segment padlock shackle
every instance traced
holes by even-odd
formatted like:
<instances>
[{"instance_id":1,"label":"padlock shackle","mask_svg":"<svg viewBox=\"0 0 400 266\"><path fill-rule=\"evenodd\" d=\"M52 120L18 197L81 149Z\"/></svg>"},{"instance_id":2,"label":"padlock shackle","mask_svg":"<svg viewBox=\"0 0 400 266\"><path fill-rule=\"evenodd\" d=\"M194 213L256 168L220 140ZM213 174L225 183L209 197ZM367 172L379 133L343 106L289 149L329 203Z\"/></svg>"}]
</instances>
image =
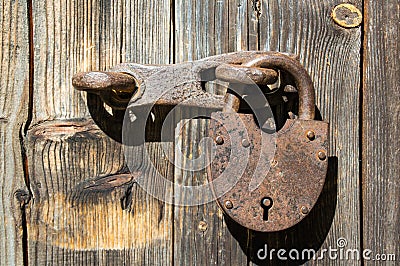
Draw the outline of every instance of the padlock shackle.
<instances>
[{"instance_id":1,"label":"padlock shackle","mask_svg":"<svg viewBox=\"0 0 400 266\"><path fill-rule=\"evenodd\" d=\"M299 94L299 109L298 113L299 119L308 120L313 120L315 117L315 92L313 84L311 78L303 66L296 60L284 54L280 53L272 53L260 56L245 63L242 65L249 67L253 67L270 68L280 70L286 72L292 76Z\"/></svg>"}]
</instances>

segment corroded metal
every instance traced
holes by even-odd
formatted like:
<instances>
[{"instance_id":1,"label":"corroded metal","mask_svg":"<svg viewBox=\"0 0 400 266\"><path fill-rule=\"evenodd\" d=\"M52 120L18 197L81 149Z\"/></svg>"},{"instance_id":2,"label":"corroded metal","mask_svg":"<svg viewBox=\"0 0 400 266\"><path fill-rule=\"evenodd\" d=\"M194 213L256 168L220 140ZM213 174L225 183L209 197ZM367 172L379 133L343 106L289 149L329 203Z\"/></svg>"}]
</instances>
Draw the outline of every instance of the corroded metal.
<instances>
[{"instance_id":1,"label":"corroded metal","mask_svg":"<svg viewBox=\"0 0 400 266\"><path fill-rule=\"evenodd\" d=\"M239 123L236 114L219 112L213 114L210 136L222 136L225 140L223 144L216 146L215 156L211 166L212 170L210 181L214 180L222 174L234 157L243 158L244 154L231 154L231 146L233 142L242 143L242 136L246 130L250 141L250 152L247 168L232 189L216 200L227 215L243 226L256 231L268 232L284 230L298 223L306 216L305 209L311 210L318 198L322 190L326 175L328 162L326 158L322 161L319 157L319 152L328 150L328 123L314 120L289 119L281 130L273 134L268 134L261 131L254 120L253 115L245 114L237 114L246 128L238 127ZM261 184L253 192L249 187L259 161L266 164L270 164L270 170L265 175ZM268 210L268 220L264 220L265 211L260 201L268 197L274 202ZM315 131L315 139L310 141L307 136L308 131ZM226 132L225 127L231 128L236 126L237 132ZM220 186L213 188L218 196L219 190L224 188ZM276 144L276 153L273 153ZM231 202L228 206L225 202Z\"/></svg>"},{"instance_id":2,"label":"corroded metal","mask_svg":"<svg viewBox=\"0 0 400 266\"><path fill-rule=\"evenodd\" d=\"M313 84L311 78L307 72L304 68L298 61L293 59L286 55L281 53L270 53L262 56L255 57L255 58L246 62L246 66L278 69L290 74L296 86L297 90L299 94L299 119L314 119L315 115L315 92Z\"/></svg>"},{"instance_id":3,"label":"corroded metal","mask_svg":"<svg viewBox=\"0 0 400 266\"><path fill-rule=\"evenodd\" d=\"M221 195L217 201L226 214L243 226L256 231L269 232L284 230L300 222L309 212L316 202L322 190L325 180L328 164L327 158L328 140L328 123L314 120L315 112L315 94L313 85L310 77L304 68L295 60L281 54L268 54L253 59L243 64L247 67L259 67L279 69L290 75L296 87L295 91L299 92L299 119L288 119L282 129L277 132L267 132L258 126L255 119L258 114L237 114L231 111L238 111L233 106L237 106L240 99L238 94L228 90L224 112L213 112L210 130L210 136L217 136L224 139L223 143L216 146L211 167L210 183L215 184L217 179L235 162L248 156L248 164L241 177L228 177L226 184L211 185L215 195ZM237 149L232 154L233 147L238 146L238 142L251 149L249 154L247 150ZM252 184L257 175L262 175L261 180L255 188ZM225 186L234 184L230 190L226 190ZM236 76L230 82L237 84ZM260 166L263 171L259 172Z\"/></svg>"},{"instance_id":4,"label":"corroded metal","mask_svg":"<svg viewBox=\"0 0 400 266\"><path fill-rule=\"evenodd\" d=\"M75 89L95 93L112 90L117 90L120 92L133 92L135 89L135 85L136 83L134 77L128 74L116 72L82 72L77 74L73 78L73 85Z\"/></svg>"},{"instance_id":5,"label":"corroded metal","mask_svg":"<svg viewBox=\"0 0 400 266\"><path fill-rule=\"evenodd\" d=\"M341 26L345 28L352 28L360 26L363 20L362 12L355 6L353 4L347 3L342 3L336 6L335 6L333 10L332 11L331 16L335 22L336 23Z\"/></svg>"},{"instance_id":6,"label":"corroded metal","mask_svg":"<svg viewBox=\"0 0 400 266\"><path fill-rule=\"evenodd\" d=\"M206 92L203 86L203 82L217 80L216 71L217 66L227 65L226 71L234 71L238 73L244 68L243 64L261 56L278 53L274 52L252 51L242 51L214 56L193 62L171 65L143 65L131 63L126 63L118 65L106 72L89 72L76 74L72 79L72 83L78 91L87 91L87 103L89 111L93 119L100 128L113 139L122 142L121 132L124 115L129 103L135 104L136 107L154 105L175 106L179 104L182 107L194 107L213 111L223 109L225 102L223 96ZM257 83L263 84L276 82L278 75L276 70L260 67L254 70L246 68L248 72L252 73L251 78ZM163 81L174 80L181 77L187 77L187 82L173 88L167 88L163 86L146 86L146 81L155 76L159 77ZM242 81L244 83L248 82L249 78L245 74ZM107 109L104 104L112 108L111 114ZM286 54L294 60L297 56Z\"/></svg>"},{"instance_id":7,"label":"corroded metal","mask_svg":"<svg viewBox=\"0 0 400 266\"><path fill-rule=\"evenodd\" d=\"M131 75L123 73L117 72L84 72L76 74L73 78L72 83L75 88L80 91L85 91L90 94L94 94L99 96L107 105L111 107L115 110L125 110L128 103L133 93L137 90L135 78Z\"/></svg>"},{"instance_id":8,"label":"corroded metal","mask_svg":"<svg viewBox=\"0 0 400 266\"><path fill-rule=\"evenodd\" d=\"M243 66L243 65L224 64L216 68L216 78L221 80L226 81L233 83L251 84L255 83L258 85L266 85L275 83L277 80L277 76L276 71L272 69Z\"/></svg>"},{"instance_id":9,"label":"corroded metal","mask_svg":"<svg viewBox=\"0 0 400 266\"><path fill-rule=\"evenodd\" d=\"M144 104L149 103L147 99L153 99L153 95L160 96L156 104L172 106L176 105L187 99L188 96L192 97L197 106L202 107L216 109L221 109L224 103L223 97L205 92L200 85L206 75L210 81L221 78L222 81L230 76L239 82L244 83L253 82L260 85L273 84L278 78L278 72L272 69L262 68L251 68L240 65L259 56L275 53L276 52L243 51L232 53L219 55L210 57L197 61L196 67L193 71L197 73L197 75L190 74L190 78L196 78L193 80L187 79L193 84L190 86L181 86L167 92L164 87L152 88L149 90L140 90L141 86L146 79L154 74L164 74L167 79L174 79L176 75L182 76L185 73L176 73L175 69L185 65L190 67L190 63L186 63L173 65L144 65L127 63L118 65L108 72L88 72L76 74L72 79L72 83L75 88L81 91L85 91L99 95L109 92L116 92L117 97L119 93L130 94L137 99L142 99ZM217 66L222 66L218 72L216 70Z\"/></svg>"}]
</instances>

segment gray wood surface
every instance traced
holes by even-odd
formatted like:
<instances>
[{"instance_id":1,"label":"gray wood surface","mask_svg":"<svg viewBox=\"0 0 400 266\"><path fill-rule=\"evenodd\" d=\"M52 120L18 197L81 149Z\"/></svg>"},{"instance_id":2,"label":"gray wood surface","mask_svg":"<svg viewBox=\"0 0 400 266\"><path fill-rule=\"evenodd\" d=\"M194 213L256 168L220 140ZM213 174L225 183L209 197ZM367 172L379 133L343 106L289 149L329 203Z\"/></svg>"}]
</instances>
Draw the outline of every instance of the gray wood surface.
<instances>
[{"instance_id":1,"label":"gray wood surface","mask_svg":"<svg viewBox=\"0 0 400 266\"><path fill-rule=\"evenodd\" d=\"M235 51L247 50L249 32L248 28L251 6L239 1L191 1L175 1L175 45L176 49L175 58L176 62L181 62L200 59L208 56ZM247 257L240 244L233 236L222 212L214 201L200 206L193 206L175 207L174 216L175 225L174 230L174 264L179 265L247 265ZM189 122L184 120L177 126L175 147L175 182L184 185L198 186L208 183L206 169L195 171L183 170L206 151L205 143L201 146L201 140L208 136L208 122L204 119L193 119ZM223 87L210 84L208 88L210 92L219 93L223 91ZM201 199L201 194L182 195L194 199ZM195 111L191 110L195 113L181 115L196 117ZM247 229L236 228L247 234ZM206 223L206 230L200 228ZM179 113L175 119L180 120Z\"/></svg>"},{"instance_id":2,"label":"gray wood surface","mask_svg":"<svg viewBox=\"0 0 400 266\"><path fill-rule=\"evenodd\" d=\"M400 46L398 40L400 33L400 22L399 2L392 0L383 2L365 1L365 14L368 19L364 26L365 36L363 53L364 57L363 95L362 152L362 177L362 186L363 248L373 250L372 257L378 254L386 255L387 260L390 254L395 254L397 261L385 262L380 262L381 265L398 265L400 258L400 188L399 184L400 170L399 162L400 158L400 122L399 118L400 106L400 62L399 58Z\"/></svg>"},{"instance_id":3,"label":"gray wood surface","mask_svg":"<svg viewBox=\"0 0 400 266\"><path fill-rule=\"evenodd\" d=\"M68 263L83 265L101 264L112 265L149 265L170 264L172 253L171 205L166 205L153 198L132 182L132 176L124 171L125 164L120 144L112 140L99 130L90 120L72 121L53 120L41 124L31 129L28 136L28 161L41 163L31 163L29 169L33 195L33 202L28 210L28 244L29 264L34 265L58 265ZM166 176L171 176L172 170L164 160L155 165L157 170ZM148 180L156 173L144 162L142 166ZM155 156L159 155L158 145L147 145L148 153ZM138 153L137 160L142 159ZM132 160L137 159L131 155Z\"/></svg>"},{"instance_id":4,"label":"gray wood surface","mask_svg":"<svg viewBox=\"0 0 400 266\"><path fill-rule=\"evenodd\" d=\"M22 265L24 261L23 242L24 229L22 208L27 194L24 181L23 161L20 137L23 133L24 124L28 116L29 86L29 33L27 4L23 1L9 1L5 0L0 3L0 116L0 229L0 265Z\"/></svg>"},{"instance_id":5,"label":"gray wood surface","mask_svg":"<svg viewBox=\"0 0 400 266\"><path fill-rule=\"evenodd\" d=\"M318 250L337 247L337 240L344 237L348 243L348 248L361 248L360 235L361 225L359 196L360 198L359 169L359 138L360 64L361 28L346 29L337 25L330 17L333 8L342 2L337 0L314 1L275 1L262 1L259 23L260 33L260 48L264 50L274 50L293 53L299 55L300 61L306 68L312 77L316 92L316 105L323 119L330 122L330 137L329 170L324 190L317 204L307 218L291 229L275 234L253 234L254 239L251 257L255 258L258 250L266 242L269 248L283 248L289 250L294 247L300 250L311 248ZM337 260L329 260L326 255L323 261L309 261L308 264L342 265L343 261ZM358 8L362 10L362 1L352 1ZM357 265L361 262L348 260L346 265ZM271 264L283 262L274 260ZM254 259L255 263L264 263Z\"/></svg>"},{"instance_id":6,"label":"gray wood surface","mask_svg":"<svg viewBox=\"0 0 400 266\"><path fill-rule=\"evenodd\" d=\"M212 265L260 265L299 264L291 261L260 261L255 254L267 243L269 249L317 249L337 248L337 239L346 238L348 248L371 249L374 253L400 255L398 166L399 134L399 68L398 64L399 6L397 1L351 1L365 14L363 27L347 29L335 24L330 15L333 8L343 2L336 0L313 1L277 0L179 0L55 1L3 1L0 10L0 82L0 188L0 265L50 265L55 264L106 265ZM125 160L121 145L107 137L90 121L84 94L74 91L71 82L72 75L79 71L105 70L121 62L160 64L176 63L233 51L258 49L296 53L311 75L315 85L317 100L316 105L322 118L330 122L329 172L323 192L316 206L301 224L282 232L265 234L252 232L226 219L214 202L194 207L182 207L165 204L149 195L126 175ZM185 121L177 125L175 132L180 134L174 143L148 142L146 146L156 169L145 163L141 167L150 183L156 171L179 184L204 184L208 178L205 171L190 172L180 169L205 150L199 141L207 135L207 121L197 119L188 123L180 130ZM311 265L360 265L360 260L329 260L326 255L324 260L305 262ZM24 178L29 183L33 198L26 207L22 206L28 194ZM140 148L129 157L139 163L142 159ZM208 89L215 93L223 93L223 87L210 85ZM32 53L30 62L29 37L32 32ZM157 132L162 124L154 124L151 130ZM26 123L31 124L28 132L21 131ZM32 94L33 108L29 106L29 90ZM165 114L166 110L158 109L159 115ZM21 149L21 139L28 154ZM174 120L181 121L179 112ZM154 184L164 190L162 184Z\"/></svg>"},{"instance_id":7,"label":"gray wood surface","mask_svg":"<svg viewBox=\"0 0 400 266\"><path fill-rule=\"evenodd\" d=\"M125 171L125 160L121 145L111 140L90 122L84 95L74 90L71 83L72 76L79 71L105 70L121 62L154 63L170 63L170 1L82 1L34 1L33 10L34 74L33 95L34 105L32 125L28 133L27 143L29 170L33 200L27 211L29 264L34 265L73 263L88 265L96 264L117 265L149 265L170 264L172 257L172 206L158 201L138 186L126 181L120 173ZM156 169L167 178L172 179L173 170L163 156L173 156L172 143L164 146L168 149L162 151L160 143L150 143L146 146L149 154L157 160ZM149 165L142 164L149 181L154 174ZM107 189L102 188L101 182L110 183ZM132 160L143 160L140 156L131 156Z\"/></svg>"},{"instance_id":8,"label":"gray wood surface","mask_svg":"<svg viewBox=\"0 0 400 266\"><path fill-rule=\"evenodd\" d=\"M238 2L218 2L215 6L226 5L222 10L230 10L229 16L223 12L214 16L215 9L208 9L207 19L208 23L204 23L199 17L209 5L185 1L177 5L176 41L178 61L196 59L219 51L224 52L259 47L264 50L273 50L298 54L314 80L317 94L317 105L323 118L331 123L330 169L324 192L312 213L299 225L283 232L270 234L251 233L239 226L230 233L235 239L232 243L238 243L241 248L236 254L230 256L234 264L244 264L243 254L249 255L249 264L279 263L276 258L271 262L257 260L256 252L266 244L271 248L296 248L300 250L311 248L317 250L330 247L335 248L337 239L341 237L346 238L351 248L360 248L360 217L355 214L360 212L359 199L358 130L359 106L360 55L361 29L344 29L335 24L329 15L338 1L316 1L311 3L303 1L255 1L246 6ZM175 258L178 264L218 261L218 256L209 252L210 242L204 240L215 227L221 232L220 220L212 219L218 211L212 207L201 206L197 208L177 208L175 215L177 221L183 221L175 232ZM202 137L200 121L187 126L182 143L183 148ZM200 182L206 178L199 175L178 172L174 179L189 182ZM213 221L214 225L204 234L199 233L197 225L202 219L208 222ZM221 28L215 22L222 19L229 19ZM223 50L218 50L220 38L225 40ZM342 263L331 261L326 258L315 263ZM237 23L235 14L248 17ZM223 255L226 249L213 246L215 252L221 250ZM231 252L238 248L236 244L231 247ZM197 147L187 152L192 155ZM349 264L359 264L356 260ZM214 33L214 38L207 35ZM190 248L185 243L191 243ZM180 234L186 237L179 238ZM193 132L198 132L195 137ZM204 258L201 254L207 254Z\"/></svg>"}]
</instances>

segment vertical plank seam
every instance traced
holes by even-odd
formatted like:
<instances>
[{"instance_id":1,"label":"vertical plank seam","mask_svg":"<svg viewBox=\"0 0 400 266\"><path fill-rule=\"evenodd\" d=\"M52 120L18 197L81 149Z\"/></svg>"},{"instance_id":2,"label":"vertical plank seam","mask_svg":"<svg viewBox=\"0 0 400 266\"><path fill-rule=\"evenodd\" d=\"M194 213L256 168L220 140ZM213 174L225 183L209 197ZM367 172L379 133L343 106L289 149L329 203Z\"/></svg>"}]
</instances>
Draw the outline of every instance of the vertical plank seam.
<instances>
[{"instance_id":1,"label":"vertical plank seam","mask_svg":"<svg viewBox=\"0 0 400 266\"><path fill-rule=\"evenodd\" d=\"M170 63L175 64L176 62L176 41L175 37L176 29L176 16L175 14L176 4L175 0L170 0L170 24L171 22L170 29L170 45L172 45L172 47L170 47Z\"/></svg>"},{"instance_id":2,"label":"vertical plank seam","mask_svg":"<svg viewBox=\"0 0 400 266\"><path fill-rule=\"evenodd\" d=\"M249 6L246 1L246 4L246 32L247 30L246 35L247 38L246 43L247 46L246 49L247 51L249 46L250 48L250 39L249 35L250 31L250 22L249 24L250 17Z\"/></svg>"},{"instance_id":3,"label":"vertical plank seam","mask_svg":"<svg viewBox=\"0 0 400 266\"><path fill-rule=\"evenodd\" d=\"M124 22L125 16L124 12L125 10L124 5L124 1L120 2L122 3L118 3L121 5L120 8L121 15L120 28L120 37L119 54L119 63L123 63L123 53L124 39Z\"/></svg>"},{"instance_id":4,"label":"vertical plank seam","mask_svg":"<svg viewBox=\"0 0 400 266\"><path fill-rule=\"evenodd\" d=\"M363 138L364 130L363 132L364 108L364 98L365 78L366 62L366 58L365 54L366 52L367 38L366 38L368 27L368 16L367 12L368 8L368 0L361 1L363 18L363 22L361 32L360 58L360 79L359 102L359 192L359 207L360 223L359 227L360 241L360 250L363 251L364 249L364 198L363 194L364 188L364 183L363 156L364 154L363 149L363 145L364 139ZM363 266L365 263L364 257L361 260L361 265Z\"/></svg>"},{"instance_id":5,"label":"vertical plank seam","mask_svg":"<svg viewBox=\"0 0 400 266\"><path fill-rule=\"evenodd\" d=\"M24 139L26 139L27 133L30 126L32 122L33 116L33 104L34 82L34 45L33 41L34 37L33 32L33 0L28 0L26 4L27 6L28 37L28 67L29 71L28 76L28 114L26 122L21 126L20 131L19 137L21 149L21 156L23 168L25 187L28 191L28 196L25 200L20 202L21 217L22 235L22 243L23 265L29 265L28 242L27 216L26 211L26 207L30 200L32 196L32 192L30 186L27 153L24 144Z\"/></svg>"},{"instance_id":6,"label":"vertical plank seam","mask_svg":"<svg viewBox=\"0 0 400 266\"><path fill-rule=\"evenodd\" d=\"M170 63L175 64L176 62L176 40L175 36L176 32L176 14L175 16L176 8L176 4L175 0L170 0L170 47L170 59ZM171 233L171 265L175 265L175 224L175 211L176 211L174 199L175 199L174 194L175 196L175 186L173 186L172 190L173 200L171 208L171 222L172 220ZM173 168L172 173L172 179L175 183L175 171ZM175 157L174 146L176 145L173 145L172 150L173 148L172 155L174 157ZM172 158L173 162L175 162L175 158Z\"/></svg>"},{"instance_id":7,"label":"vertical plank seam","mask_svg":"<svg viewBox=\"0 0 400 266\"><path fill-rule=\"evenodd\" d=\"M21 148L21 152L22 168L24 177L25 187L19 191L28 193L27 195L18 199L19 200L21 215L22 239L22 243L23 265L25 266L29 265L28 258L28 236L26 207L29 203L32 196L32 192L30 186L29 179L28 164L27 153L25 148L24 141L25 137L23 131L23 126L21 126L19 135L19 139ZM27 188L27 192L23 190Z\"/></svg>"},{"instance_id":8,"label":"vertical plank seam","mask_svg":"<svg viewBox=\"0 0 400 266\"><path fill-rule=\"evenodd\" d=\"M260 0L257 0L254 7L254 12L256 12L257 24L257 50L261 50L261 27L260 18L262 15L262 2L261 4Z\"/></svg>"},{"instance_id":9,"label":"vertical plank seam","mask_svg":"<svg viewBox=\"0 0 400 266\"><path fill-rule=\"evenodd\" d=\"M28 117L23 130L24 135L26 135L33 118L33 101L34 79L34 49L33 38L34 40L33 31L33 0L28 0L27 3L27 7L28 33L29 37L28 41L29 45L29 50L28 54L29 58L28 65L29 63L28 83L29 89L28 95L29 93L28 100Z\"/></svg>"}]
</instances>

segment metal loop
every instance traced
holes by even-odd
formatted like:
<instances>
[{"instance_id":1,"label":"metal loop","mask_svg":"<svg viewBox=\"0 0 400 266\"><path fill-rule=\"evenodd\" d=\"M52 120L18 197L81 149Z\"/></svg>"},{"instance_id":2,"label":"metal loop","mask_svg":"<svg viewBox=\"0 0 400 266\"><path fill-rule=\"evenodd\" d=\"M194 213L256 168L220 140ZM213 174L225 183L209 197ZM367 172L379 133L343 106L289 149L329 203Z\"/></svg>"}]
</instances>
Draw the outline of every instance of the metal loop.
<instances>
[{"instance_id":1,"label":"metal loop","mask_svg":"<svg viewBox=\"0 0 400 266\"><path fill-rule=\"evenodd\" d=\"M215 73L217 79L225 81L232 83L251 84L264 85L274 84L278 79L279 75L276 71L272 69L252 67L247 67L243 65L227 64L222 64L216 68Z\"/></svg>"},{"instance_id":2,"label":"metal loop","mask_svg":"<svg viewBox=\"0 0 400 266\"><path fill-rule=\"evenodd\" d=\"M286 72L292 76L293 78L299 94L299 119L308 120L313 120L315 117L315 92L313 84L311 78L303 66L299 62L284 54L280 53L274 53L261 56L251 60L243 64L244 66L251 67L271 68L280 70Z\"/></svg>"}]
</instances>

